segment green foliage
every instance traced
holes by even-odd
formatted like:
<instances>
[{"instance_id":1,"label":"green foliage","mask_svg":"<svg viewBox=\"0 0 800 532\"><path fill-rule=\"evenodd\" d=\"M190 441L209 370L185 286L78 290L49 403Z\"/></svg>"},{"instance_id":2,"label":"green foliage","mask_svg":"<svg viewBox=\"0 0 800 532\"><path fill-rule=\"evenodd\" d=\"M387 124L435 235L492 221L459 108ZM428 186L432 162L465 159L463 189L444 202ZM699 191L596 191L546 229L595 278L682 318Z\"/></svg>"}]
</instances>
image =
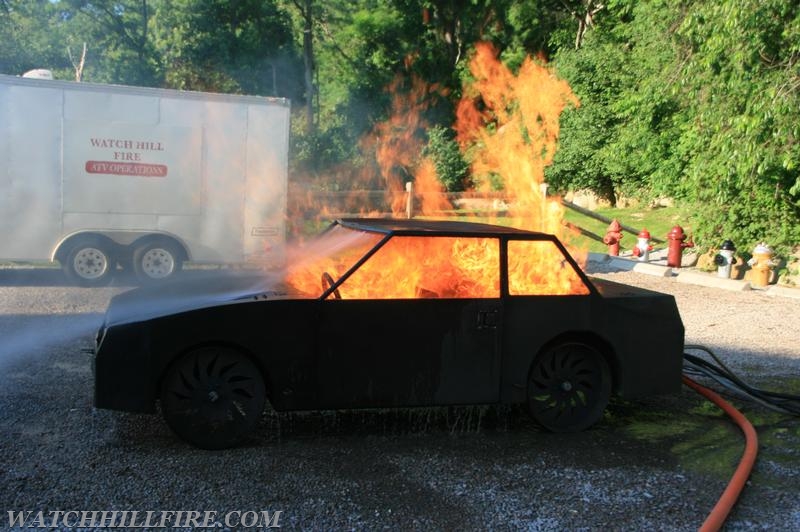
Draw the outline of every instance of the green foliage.
<instances>
[{"instance_id":1,"label":"green foliage","mask_svg":"<svg viewBox=\"0 0 800 532\"><path fill-rule=\"evenodd\" d=\"M75 63L79 60L83 42L88 46L83 79L87 81L267 95L294 96L298 93L299 67L289 16L274 1L260 0L172 0L39 0L33 1L3 0L5 13L0 17L0 39L13 44L0 53L0 71L14 73L36 67L52 68L60 78L73 79L74 69L66 54L69 45Z\"/></svg>"},{"instance_id":2,"label":"green foliage","mask_svg":"<svg viewBox=\"0 0 800 532\"><path fill-rule=\"evenodd\" d=\"M87 55L83 80L88 81L150 86L159 86L162 81L158 71L159 54L154 45L150 33L155 0L57 0L52 3L60 12L59 30L68 36L74 56L85 41L87 45Z\"/></svg>"},{"instance_id":3,"label":"green foliage","mask_svg":"<svg viewBox=\"0 0 800 532\"><path fill-rule=\"evenodd\" d=\"M613 205L620 194L642 197L671 193L671 185L680 171L680 165L663 164L668 157L670 142L675 136L674 116L680 105L664 86L663 79L674 59L674 50L663 37L675 19L665 1L654 1L631 6L618 4L618 12L604 12L596 30L587 34L580 49L560 48L554 60L558 73L569 81L581 104L579 108L565 111L562 117L562 128L559 148L553 166L546 171L547 179L556 190L587 189L594 191Z\"/></svg>"},{"instance_id":4,"label":"green foliage","mask_svg":"<svg viewBox=\"0 0 800 532\"><path fill-rule=\"evenodd\" d=\"M400 78L399 87L408 87L412 78L422 79L432 86L421 123L430 124L428 150L446 187L452 190L472 184L448 131L468 73L467 61L477 41L491 41L500 51L500 57L514 71L529 54L552 60L559 76L568 80L582 105L563 112L558 152L546 176L553 190L590 189L612 202L622 195L644 200L667 194L694 208L693 226L699 245L712 245L731 237L743 250L764 239L781 252L800 241L800 162L800 4L784 0L606 0L309 0L0 0L0 73L17 75L33 68L51 68L60 80L76 76L66 48L76 60L85 41L88 49L83 80L90 81L291 97L297 115L307 103L314 112L314 132L293 126L292 169L341 182L374 162L358 153L359 140L390 114L392 95L385 89ZM304 10L311 6L313 46L308 91L303 81ZM587 10L594 13L578 48L574 45Z\"/></svg>"},{"instance_id":5,"label":"green foliage","mask_svg":"<svg viewBox=\"0 0 800 532\"><path fill-rule=\"evenodd\" d=\"M556 189L587 188L612 201L619 194L646 199L658 195L670 195L694 203L696 232L700 245L713 245L726 237L749 246L763 239L784 250L800 241L800 185L797 111L800 107L800 9L796 4L777 0L725 0L714 2L662 0L643 3L612 2L578 51L561 47L554 58L560 74L570 82L582 103L580 108L564 112L559 152L546 177Z\"/></svg>"},{"instance_id":6,"label":"green foliage","mask_svg":"<svg viewBox=\"0 0 800 532\"><path fill-rule=\"evenodd\" d=\"M703 206L697 213L701 239L714 240L724 237L751 244L763 239L784 249L800 241L800 175L795 163L800 157L796 113L800 105L799 60L800 8L796 4L774 0L749 0L696 4L677 30L676 40L682 47L681 83L673 89L685 99L683 131L677 153L687 161L682 192L688 198Z\"/></svg>"},{"instance_id":7,"label":"green foliage","mask_svg":"<svg viewBox=\"0 0 800 532\"><path fill-rule=\"evenodd\" d=\"M320 98L326 102L326 109L320 109L323 115L336 121L333 117L343 112L348 114L358 130L366 131L374 120L388 105L389 99L384 90L391 82L397 72L403 70L403 61L412 49L408 40L412 32L406 27L406 19L391 1L385 0L371 0L357 3L341 0L315 4L318 35L316 50L318 73L320 84Z\"/></svg>"},{"instance_id":8,"label":"green foliage","mask_svg":"<svg viewBox=\"0 0 800 532\"><path fill-rule=\"evenodd\" d=\"M331 169L357 158L355 144L346 142L348 137L346 133L337 128L329 128L325 130L310 133L306 132L300 127L294 126L295 133L291 138L291 162L293 173L297 175L306 175L310 177L318 177Z\"/></svg>"},{"instance_id":9,"label":"green foliage","mask_svg":"<svg viewBox=\"0 0 800 532\"><path fill-rule=\"evenodd\" d=\"M154 40L161 52L161 70L167 85L174 88L264 95L297 97L301 92L299 58L295 46L289 15L274 2L262 0L173 0L158 3L153 26Z\"/></svg>"},{"instance_id":10,"label":"green foliage","mask_svg":"<svg viewBox=\"0 0 800 532\"><path fill-rule=\"evenodd\" d=\"M72 69L66 53L67 40L60 24L62 13L53 3L47 0L1 0L0 6L0 74L20 75L29 70L36 68L48 68L55 71L62 71L69 77Z\"/></svg>"},{"instance_id":11,"label":"green foliage","mask_svg":"<svg viewBox=\"0 0 800 532\"><path fill-rule=\"evenodd\" d=\"M454 137L452 129L439 126L428 129L428 144L422 154L430 157L434 162L438 178L447 191L451 192L464 191L468 186L468 175L469 165L465 160Z\"/></svg>"}]
</instances>

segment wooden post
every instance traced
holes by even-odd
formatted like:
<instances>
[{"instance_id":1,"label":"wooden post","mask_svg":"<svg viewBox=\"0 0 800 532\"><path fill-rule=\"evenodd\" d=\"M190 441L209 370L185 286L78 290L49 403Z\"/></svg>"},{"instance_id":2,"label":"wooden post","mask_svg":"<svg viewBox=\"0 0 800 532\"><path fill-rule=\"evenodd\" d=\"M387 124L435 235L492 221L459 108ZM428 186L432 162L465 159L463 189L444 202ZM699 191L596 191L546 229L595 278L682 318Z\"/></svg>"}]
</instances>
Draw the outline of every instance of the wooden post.
<instances>
[{"instance_id":1,"label":"wooden post","mask_svg":"<svg viewBox=\"0 0 800 532\"><path fill-rule=\"evenodd\" d=\"M539 187L541 195L541 211L540 228L541 232L546 232L547 204L547 194L548 184L543 182L544 183L540 183Z\"/></svg>"},{"instance_id":2,"label":"wooden post","mask_svg":"<svg viewBox=\"0 0 800 532\"><path fill-rule=\"evenodd\" d=\"M414 201L413 192L413 182L408 181L410 182L406 182L406 214L408 219L413 218L413 199Z\"/></svg>"}]
</instances>

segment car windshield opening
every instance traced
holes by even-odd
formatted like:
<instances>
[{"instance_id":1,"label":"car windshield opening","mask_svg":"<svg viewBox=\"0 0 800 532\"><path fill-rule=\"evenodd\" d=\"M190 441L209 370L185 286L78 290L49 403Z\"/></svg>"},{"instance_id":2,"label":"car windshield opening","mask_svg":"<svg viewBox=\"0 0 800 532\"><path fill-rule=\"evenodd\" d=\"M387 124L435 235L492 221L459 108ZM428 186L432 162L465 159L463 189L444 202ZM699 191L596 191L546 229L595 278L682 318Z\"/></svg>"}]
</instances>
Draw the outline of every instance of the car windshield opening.
<instances>
[{"instance_id":1,"label":"car windshield opening","mask_svg":"<svg viewBox=\"0 0 800 532\"><path fill-rule=\"evenodd\" d=\"M335 225L307 245L297 249L292 254L287 272L287 284L297 291L317 297L349 270L385 237L381 234L355 230L339 225ZM323 274L327 274L329 281L323 281Z\"/></svg>"}]
</instances>

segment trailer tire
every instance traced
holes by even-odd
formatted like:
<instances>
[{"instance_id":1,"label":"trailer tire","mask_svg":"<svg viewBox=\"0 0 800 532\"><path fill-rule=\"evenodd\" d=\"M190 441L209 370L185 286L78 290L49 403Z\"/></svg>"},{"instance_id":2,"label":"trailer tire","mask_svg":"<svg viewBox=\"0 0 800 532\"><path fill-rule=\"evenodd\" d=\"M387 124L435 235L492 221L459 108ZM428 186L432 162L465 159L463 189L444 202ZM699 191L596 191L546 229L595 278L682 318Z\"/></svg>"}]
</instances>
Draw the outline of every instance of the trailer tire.
<instances>
[{"instance_id":1,"label":"trailer tire","mask_svg":"<svg viewBox=\"0 0 800 532\"><path fill-rule=\"evenodd\" d=\"M70 247L62 266L65 276L71 281L81 286L94 287L107 285L112 279L117 260L112 251L113 246L101 238L95 237L86 237L77 241Z\"/></svg>"},{"instance_id":2,"label":"trailer tire","mask_svg":"<svg viewBox=\"0 0 800 532\"><path fill-rule=\"evenodd\" d=\"M183 250L179 245L169 240L160 239L145 242L135 248L132 259L133 271L140 282L147 283L161 282L171 279L181 271L183 260Z\"/></svg>"}]
</instances>

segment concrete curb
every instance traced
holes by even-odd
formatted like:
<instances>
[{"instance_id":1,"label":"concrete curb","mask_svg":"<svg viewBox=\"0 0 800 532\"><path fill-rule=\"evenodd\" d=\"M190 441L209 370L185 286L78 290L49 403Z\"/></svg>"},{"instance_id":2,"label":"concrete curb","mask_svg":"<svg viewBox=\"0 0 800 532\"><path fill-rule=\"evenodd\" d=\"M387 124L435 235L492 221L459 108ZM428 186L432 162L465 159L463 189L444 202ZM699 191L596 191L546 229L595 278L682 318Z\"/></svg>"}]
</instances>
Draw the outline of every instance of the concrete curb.
<instances>
[{"instance_id":1,"label":"concrete curb","mask_svg":"<svg viewBox=\"0 0 800 532\"><path fill-rule=\"evenodd\" d=\"M771 285L765 290L765 294L771 296L779 296L800 299L800 289L796 288L789 287L777 285Z\"/></svg>"},{"instance_id":2,"label":"concrete curb","mask_svg":"<svg viewBox=\"0 0 800 532\"><path fill-rule=\"evenodd\" d=\"M634 272L647 274L648 275L663 277L673 277L673 270L671 267L645 262L637 262L632 268Z\"/></svg>"},{"instance_id":3,"label":"concrete curb","mask_svg":"<svg viewBox=\"0 0 800 532\"><path fill-rule=\"evenodd\" d=\"M615 256L609 256L605 255L603 260L603 255L591 253L589 259L591 262L602 263L606 266L614 269L628 271L633 271L644 274L662 277L669 277L673 275L673 271L671 267L651 262L647 262Z\"/></svg>"},{"instance_id":4,"label":"concrete curb","mask_svg":"<svg viewBox=\"0 0 800 532\"><path fill-rule=\"evenodd\" d=\"M720 278L715 274L692 269L671 268L661 263L665 262L665 258L651 259L650 263L617 256L611 256L600 253L589 253L588 261L600 265L605 268L621 271L633 271L639 273L661 277L675 277L677 282L735 291L752 291L775 297L784 297L800 299L800 288L795 288L777 285L773 285L763 288L754 288L749 281Z\"/></svg>"},{"instance_id":5,"label":"concrete curb","mask_svg":"<svg viewBox=\"0 0 800 532\"><path fill-rule=\"evenodd\" d=\"M679 282L735 291L744 291L752 289L751 284L748 282L731 279L722 278L714 275L696 271L684 271L678 272L677 281Z\"/></svg>"}]
</instances>

